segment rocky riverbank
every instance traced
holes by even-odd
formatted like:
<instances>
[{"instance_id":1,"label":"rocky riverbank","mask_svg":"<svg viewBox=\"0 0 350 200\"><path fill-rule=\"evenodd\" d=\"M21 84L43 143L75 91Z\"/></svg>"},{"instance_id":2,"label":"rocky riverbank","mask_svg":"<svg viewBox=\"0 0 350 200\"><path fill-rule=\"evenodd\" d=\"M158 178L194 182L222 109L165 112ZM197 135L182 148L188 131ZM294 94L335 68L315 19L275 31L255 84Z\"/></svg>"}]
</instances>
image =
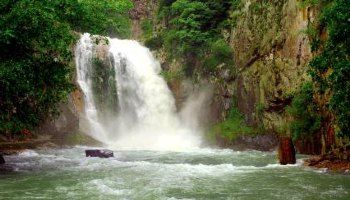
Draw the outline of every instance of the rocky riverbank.
<instances>
[{"instance_id":1,"label":"rocky riverbank","mask_svg":"<svg viewBox=\"0 0 350 200\"><path fill-rule=\"evenodd\" d=\"M349 159L347 160L336 158L332 158L327 155L328 156L313 156L305 160L304 165L309 167L323 169L327 169L327 171L338 172L348 174L350 175L350 161Z\"/></svg>"},{"instance_id":2,"label":"rocky riverbank","mask_svg":"<svg viewBox=\"0 0 350 200\"><path fill-rule=\"evenodd\" d=\"M77 145L99 145L100 143L89 136L79 133L70 133L72 134L56 135L46 135L35 138L30 138L23 140L4 140L0 141L0 155L8 155L15 154L22 151L27 149L48 148L58 148Z\"/></svg>"}]
</instances>

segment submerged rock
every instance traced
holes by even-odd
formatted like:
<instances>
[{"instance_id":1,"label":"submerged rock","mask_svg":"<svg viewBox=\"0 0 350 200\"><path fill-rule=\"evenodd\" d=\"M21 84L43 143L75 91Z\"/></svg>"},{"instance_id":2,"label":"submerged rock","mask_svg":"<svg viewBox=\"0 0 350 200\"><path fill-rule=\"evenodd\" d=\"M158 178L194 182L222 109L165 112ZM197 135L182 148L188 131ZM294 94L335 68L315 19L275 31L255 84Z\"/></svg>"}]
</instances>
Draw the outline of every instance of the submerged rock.
<instances>
[{"instance_id":1,"label":"submerged rock","mask_svg":"<svg viewBox=\"0 0 350 200\"><path fill-rule=\"evenodd\" d=\"M5 164L5 160L3 156L1 154L0 156L0 164Z\"/></svg>"},{"instance_id":2,"label":"submerged rock","mask_svg":"<svg viewBox=\"0 0 350 200\"><path fill-rule=\"evenodd\" d=\"M94 150L85 150L86 156L87 157L96 157L105 158L114 157L113 151L104 149L96 149Z\"/></svg>"}]
</instances>

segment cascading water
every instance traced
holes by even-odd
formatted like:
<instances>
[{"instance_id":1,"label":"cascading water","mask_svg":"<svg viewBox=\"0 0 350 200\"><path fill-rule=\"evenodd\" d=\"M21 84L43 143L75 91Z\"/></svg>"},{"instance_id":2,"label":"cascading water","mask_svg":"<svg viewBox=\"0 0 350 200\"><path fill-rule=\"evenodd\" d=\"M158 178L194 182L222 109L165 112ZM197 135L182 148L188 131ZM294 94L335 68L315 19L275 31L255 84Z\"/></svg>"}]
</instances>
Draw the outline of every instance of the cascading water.
<instances>
[{"instance_id":1,"label":"cascading water","mask_svg":"<svg viewBox=\"0 0 350 200\"><path fill-rule=\"evenodd\" d=\"M76 48L76 53L77 79L85 98L85 114L89 127L88 133L95 138L113 148L149 149L158 150L174 150L197 147L200 142L198 131L183 126L177 114L173 97L166 83L160 75L161 69L159 64L154 58L149 50L135 41L130 40L108 39L104 47L98 46L100 39L94 38L88 34L84 34L81 38ZM111 104L105 101L106 96L111 97L111 93L118 94L112 99L117 104ZM105 58L97 58L103 48L108 48ZM97 73L98 71L110 71L108 76L98 76L105 73ZM105 64L99 65L95 62L104 62ZM106 113L112 109L117 111ZM108 108L103 110L101 107ZM109 82L104 85L103 82Z\"/></svg>"}]
</instances>

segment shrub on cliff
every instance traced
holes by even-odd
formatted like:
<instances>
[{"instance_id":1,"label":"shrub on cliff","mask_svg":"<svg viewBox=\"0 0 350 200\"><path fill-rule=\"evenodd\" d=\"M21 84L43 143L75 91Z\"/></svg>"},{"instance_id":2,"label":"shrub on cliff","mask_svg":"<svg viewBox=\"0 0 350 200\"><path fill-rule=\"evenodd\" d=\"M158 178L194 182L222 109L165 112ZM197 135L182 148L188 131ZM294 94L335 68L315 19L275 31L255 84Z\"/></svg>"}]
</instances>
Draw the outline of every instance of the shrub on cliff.
<instances>
[{"instance_id":1,"label":"shrub on cliff","mask_svg":"<svg viewBox=\"0 0 350 200\"><path fill-rule=\"evenodd\" d=\"M245 122L244 117L238 110L236 107L232 107L230 110L228 117L224 121L213 126L212 130L210 131L211 137L216 138L216 136L218 136L222 138L231 142L235 140L237 136L242 135L252 135L256 134L256 130L254 128L247 126Z\"/></svg>"},{"instance_id":2,"label":"shrub on cliff","mask_svg":"<svg viewBox=\"0 0 350 200\"><path fill-rule=\"evenodd\" d=\"M290 125L290 129L292 136L294 140L310 136L315 133L320 129L321 123L321 118L317 112L317 105L313 99L313 86L311 82L308 82L303 85L294 97L292 101L291 105L286 108L287 113L293 117L293 120Z\"/></svg>"},{"instance_id":3,"label":"shrub on cliff","mask_svg":"<svg viewBox=\"0 0 350 200\"><path fill-rule=\"evenodd\" d=\"M164 46L170 55L181 58L185 61L186 67L186 71L192 72L193 70L195 60L200 61L207 69L212 70L221 63L231 64L232 58L232 53L229 49L229 47L222 35L222 31L230 27L230 11L235 9L238 5L239 0L220 0L216 1L202 0L177 0L175 1L168 1L162 5L159 16L169 22L160 35L164 38ZM223 55L222 59L217 57ZM202 62L208 62L206 65ZM228 51L230 55L226 55Z\"/></svg>"}]
</instances>

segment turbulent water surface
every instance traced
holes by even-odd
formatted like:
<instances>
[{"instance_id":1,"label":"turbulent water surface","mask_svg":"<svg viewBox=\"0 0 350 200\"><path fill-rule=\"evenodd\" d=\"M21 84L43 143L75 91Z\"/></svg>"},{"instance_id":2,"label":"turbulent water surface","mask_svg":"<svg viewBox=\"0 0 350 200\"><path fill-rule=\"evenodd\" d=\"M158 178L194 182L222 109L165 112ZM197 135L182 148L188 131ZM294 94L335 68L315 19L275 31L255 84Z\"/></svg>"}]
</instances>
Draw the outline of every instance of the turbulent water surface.
<instances>
[{"instance_id":1,"label":"turbulent water surface","mask_svg":"<svg viewBox=\"0 0 350 200\"><path fill-rule=\"evenodd\" d=\"M115 157L106 159L94 158L85 158L84 151L87 147L77 147L69 149L25 151L18 156L6 156L8 164L14 166L15 171L10 173L0 175L0 199L250 199L309 199L350 199L350 177L345 175L325 173L302 167L298 165L282 166L276 164L276 158L274 153L266 153L254 151L241 152L229 150L203 149L195 149L178 152L156 151L115 151Z\"/></svg>"}]
</instances>

